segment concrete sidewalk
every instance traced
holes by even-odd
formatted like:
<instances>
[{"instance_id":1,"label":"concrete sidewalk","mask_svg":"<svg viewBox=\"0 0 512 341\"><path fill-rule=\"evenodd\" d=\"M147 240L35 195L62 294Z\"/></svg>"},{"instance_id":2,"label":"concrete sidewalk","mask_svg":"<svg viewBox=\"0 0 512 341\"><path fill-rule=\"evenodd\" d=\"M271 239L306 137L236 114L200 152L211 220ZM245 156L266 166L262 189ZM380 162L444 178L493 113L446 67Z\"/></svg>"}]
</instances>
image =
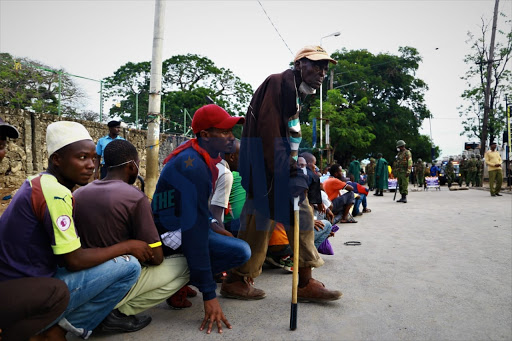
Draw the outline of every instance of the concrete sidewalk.
<instances>
[{"instance_id":1,"label":"concrete sidewalk","mask_svg":"<svg viewBox=\"0 0 512 341\"><path fill-rule=\"evenodd\" d=\"M220 298L220 303L233 328L220 335L216 331L208 335L198 329L204 315L201 296L191 299L193 307L179 311L171 310L164 303L148 311L154 321L142 331L129 334L93 334L92 339L129 340L368 340L512 340L512 195L505 194L501 197L491 197L486 190L449 191L443 186L441 191L410 192L407 205L393 202L391 193L385 193L383 197L368 196L368 206L373 211L357 218L358 224L342 224L340 230L331 241L335 251L334 256L324 256L325 265L313 271L314 277L324 282L327 287L343 290L344 295L341 300L327 304L299 304L297 331L289 331L289 318L292 276L279 269L265 269L263 274L256 279L256 286L267 291L267 299L251 302ZM361 241L362 246L346 246L342 243L351 240Z\"/></svg>"}]
</instances>

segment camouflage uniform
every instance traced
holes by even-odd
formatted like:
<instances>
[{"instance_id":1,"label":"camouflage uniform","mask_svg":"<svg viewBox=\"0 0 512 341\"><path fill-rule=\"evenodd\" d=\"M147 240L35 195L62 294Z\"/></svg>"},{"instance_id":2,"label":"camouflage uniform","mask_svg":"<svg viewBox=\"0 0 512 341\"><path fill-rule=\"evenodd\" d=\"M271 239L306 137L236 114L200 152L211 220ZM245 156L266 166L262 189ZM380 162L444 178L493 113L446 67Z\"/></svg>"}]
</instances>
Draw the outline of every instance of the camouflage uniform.
<instances>
[{"instance_id":1,"label":"camouflage uniform","mask_svg":"<svg viewBox=\"0 0 512 341\"><path fill-rule=\"evenodd\" d=\"M452 164L453 159L450 159L445 169L445 174L446 180L448 184L448 187L451 187L453 180L454 182L455 176L454 169L453 162Z\"/></svg>"},{"instance_id":2,"label":"camouflage uniform","mask_svg":"<svg viewBox=\"0 0 512 341\"><path fill-rule=\"evenodd\" d=\"M422 159L418 159L417 163L414 166L418 187L422 187L424 184L424 175L425 167L422 161Z\"/></svg>"},{"instance_id":3,"label":"camouflage uniform","mask_svg":"<svg viewBox=\"0 0 512 341\"><path fill-rule=\"evenodd\" d=\"M472 183L470 184L474 187L476 185L477 169L477 160L474 154L472 154L470 160L468 160L468 171L467 173L466 184Z\"/></svg>"},{"instance_id":4,"label":"camouflage uniform","mask_svg":"<svg viewBox=\"0 0 512 341\"><path fill-rule=\"evenodd\" d=\"M462 186L465 181L466 185L467 187L468 185L468 178L467 180L468 172L469 160L466 159L466 155L463 155L459 166L460 172L459 182L459 186Z\"/></svg>"},{"instance_id":5,"label":"camouflage uniform","mask_svg":"<svg viewBox=\"0 0 512 341\"><path fill-rule=\"evenodd\" d=\"M477 160L476 161L477 170L475 182L476 183L476 187L481 187L482 185L482 174L484 166L484 164L482 160L481 161L481 157L478 153L476 156Z\"/></svg>"},{"instance_id":6,"label":"camouflage uniform","mask_svg":"<svg viewBox=\"0 0 512 341\"><path fill-rule=\"evenodd\" d=\"M368 184L369 189L372 190L375 188L375 167L376 165L375 160L374 158L370 158L370 162L366 167L367 178Z\"/></svg>"},{"instance_id":7,"label":"camouflage uniform","mask_svg":"<svg viewBox=\"0 0 512 341\"><path fill-rule=\"evenodd\" d=\"M403 145L404 149L399 151L396 157L395 166L393 170L393 174L397 177L398 181L399 191L402 197L398 202L407 203L406 197L408 193L408 180L412 167L412 155L410 151L405 148L405 142L402 140L397 141L397 142L397 148Z\"/></svg>"}]
</instances>

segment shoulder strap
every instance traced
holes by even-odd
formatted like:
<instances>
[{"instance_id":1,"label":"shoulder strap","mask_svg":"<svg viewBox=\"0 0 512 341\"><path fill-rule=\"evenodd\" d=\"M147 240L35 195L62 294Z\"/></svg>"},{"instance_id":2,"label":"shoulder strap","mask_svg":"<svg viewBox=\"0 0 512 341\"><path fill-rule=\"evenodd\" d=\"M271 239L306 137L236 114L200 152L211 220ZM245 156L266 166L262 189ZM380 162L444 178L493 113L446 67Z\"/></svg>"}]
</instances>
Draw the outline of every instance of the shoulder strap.
<instances>
[{"instance_id":1,"label":"shoulder strap","mask_svg":"<svg viewBox=\"0 0 512 341\"><path fill-rule=\"evenodd\" d=\"M47 208L45 197L44 197L41 185L41 175L40 175L30 180L30 182L32 189L31 201L33 210L35 215L39 222L43 222L45 213Z\"/></svg>"}]
</instances>

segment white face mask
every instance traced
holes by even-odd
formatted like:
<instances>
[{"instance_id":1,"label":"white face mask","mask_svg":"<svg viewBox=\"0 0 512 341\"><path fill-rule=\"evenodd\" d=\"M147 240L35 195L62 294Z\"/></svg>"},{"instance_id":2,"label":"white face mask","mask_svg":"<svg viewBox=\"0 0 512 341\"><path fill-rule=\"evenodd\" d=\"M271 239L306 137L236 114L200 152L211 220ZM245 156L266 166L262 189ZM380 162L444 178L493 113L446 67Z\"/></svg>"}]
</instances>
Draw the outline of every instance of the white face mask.
<instances>
[{"instance_id":1,"label":"white face mask","mask_svg":"<svg viewBox=\"0 0 512 341\"><path fill-rule=\"evenodd\" d=\"M313 88L303 81L302 81L298 89L300 93L307 95L311 95L316 93L316 89Z\"/></svg>"},{"instance_id":2,"label":"white face mask","mask_svg":"<svg viewBox=\"0 0 512 341\"><path fill-rule=\"evenodd\" d=\"M302 81L298 89L300 93L307 95L311 95L316 93L316 89L313 88L303 81ZM302 68L301 70L301 80L302 78Z\"/></svg>"}]
</instances>

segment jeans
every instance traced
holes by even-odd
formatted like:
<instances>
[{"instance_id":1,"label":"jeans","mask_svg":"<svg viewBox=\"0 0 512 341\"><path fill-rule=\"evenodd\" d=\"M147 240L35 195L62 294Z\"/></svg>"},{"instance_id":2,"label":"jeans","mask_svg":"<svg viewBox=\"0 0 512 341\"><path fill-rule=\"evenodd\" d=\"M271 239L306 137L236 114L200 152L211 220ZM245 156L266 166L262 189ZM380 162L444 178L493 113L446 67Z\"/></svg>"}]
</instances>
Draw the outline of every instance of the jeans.
<instances>
[{"instance_id":1,"label":"jeans","mask_svg":"<svg viewBox=\"0 0 512 341\"><path fill-rule=\"evenodd\" d=\"M359 198L357 198L355 199L353 208L352 215L355 216L359 214L359 206L362 202L362 204L363 209L366 209L367 205L367 196L364 194L359 193Z\"/></svg>"},{"instance_id":2,"label":"jeans","mask_svg":"<svg viewBox=\"0 0 512 341\"><path fill-rule=\"evenodd\" d=\"M141 271L141 267L137 259L132 256L124 256L115 258L92 268L74 272L70 272L64 268L59 268L54 277L60 279L65 282L70 292L70 299L66 310L57 320L59 325L66 330L82 338L87 339L91 334L93 329L99 325L131 288L137 280Z\"/></svg>"},{"instance_id":3,"label":"jeans","mask_svg":"<svg viewBox=\"0 0 512 341\"><path fill-rule=\"evenodd\" d=\"M248 244L244 241L240 239L219 234L210 229L209 232L209 245L210 257L212 272L215 274L243 265L251 258L251 250Z\"/></svg>"},{"instance_id":4,"label":"jeans","mask_svg":"<svg viewBox=\"0 0 512 341\"><path fill-rule=\"evenodd\" d=\"M315 246L318 250L318 248L322 242L326 240L330 234L332 229L332 227L331 223L327 220L321 220L324 225L324 228L319 231L318 232L315 228L314 233L315 238L314 241Z\"/></svg>"}]
</instances>

